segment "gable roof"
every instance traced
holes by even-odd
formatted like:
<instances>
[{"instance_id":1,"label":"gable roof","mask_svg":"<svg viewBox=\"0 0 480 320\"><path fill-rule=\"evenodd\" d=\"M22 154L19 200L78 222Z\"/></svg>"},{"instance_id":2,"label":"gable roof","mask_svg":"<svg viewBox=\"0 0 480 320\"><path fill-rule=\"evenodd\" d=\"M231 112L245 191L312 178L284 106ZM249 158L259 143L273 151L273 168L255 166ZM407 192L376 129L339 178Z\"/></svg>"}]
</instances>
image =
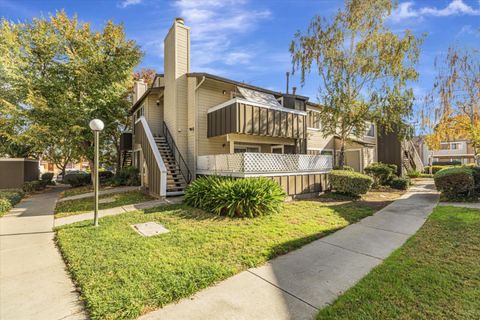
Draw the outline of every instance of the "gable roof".
<instances>
[{"instance_id":1,"label":"gable roof","mask_svg":"<svg viewBox=\"0 0 480 320\"><path fill-rule=\"evenodd\" d=\"M211 74L207 73L188 73L187 76L190 77L203 77L218 81L223 82L250 89L262 92L276 96L294 96L299 99L303 100L307 100L310 98L305 96L299 95L293 95L274 91L256 86L230 79L225 78Z\"/></svg>"}]
</instances>

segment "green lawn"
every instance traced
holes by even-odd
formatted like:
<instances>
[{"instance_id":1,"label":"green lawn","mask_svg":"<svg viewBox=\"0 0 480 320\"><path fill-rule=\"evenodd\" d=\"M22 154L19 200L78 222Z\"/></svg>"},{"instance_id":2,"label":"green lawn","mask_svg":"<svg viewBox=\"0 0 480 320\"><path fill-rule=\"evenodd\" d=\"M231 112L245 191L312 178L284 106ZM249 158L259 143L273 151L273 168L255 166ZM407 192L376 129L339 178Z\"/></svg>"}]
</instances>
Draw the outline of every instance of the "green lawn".
<instances>
[{"instance_id":1,"label":"green lawn","mask_svg":"<svg viewBox=\"0 0 480 320\"><path fill-rule=\"evenodd\" d=\"M94 200L93 196L88 198L81 199L75 200L70 200L57 203L55 210L55 217L59 218L79 214L87 212L94 210ZM120 206L124 205L133 204L146 201L153 200L152 197L145 194L140 191L130 191L132 192L127 192L112 194L102 195L98 198L102 199L109 198L114 198L115 201L107 203L99 203L99 209L106 209Z\"/></svg>"},{"instance_id":2,"label":"green lawn","mask_svg":"<svg viewBox=\"0 0 480 320\"><path fill-rule=\"evenodd\" d=\"M77 195L93 192L93 186L91 185L87 185L89 186L84 186L71 188L67 189L61 193L60 197L63 198ZM108 186L102 186L104 187L100 187L99 190L106 190L112 188Z\"/></svg>"},{"instance_id":3,"label":"green lawn","mask_svg":"<svg viewBox=\"0 0 480 320\"><path fill-rule=\"evenodd\" d=\"M318 315L317 319L458 319L480 319L480 210L452 207L437 207L423 227L404 246L389 257L356 285L339 298L334 304L323 309Z\"/></svg>"},{"instance_id":4,"label":"green lawn","mask_svg":"<svg viewBox=\"0 0 480 320\"><path fill-rule=\"evenodd\" d=\"M98 228L92 227L90 222L82 222L57 229L57 242L63 254L73 278L79 288L92 319L134 319L139 315L185 297L248 268L260 265L272 258L297 248L373 213L376 209L367 206L361 202L343 204L329 207L324 203L312 201L300 201L285 204L283 211L279 214L250 219L226 218L215 216L181 205L158 208L102 218ZM167 227L172 232L149 238L141 237L129 225L155 220Z\"/></svg>"}]
</instances>

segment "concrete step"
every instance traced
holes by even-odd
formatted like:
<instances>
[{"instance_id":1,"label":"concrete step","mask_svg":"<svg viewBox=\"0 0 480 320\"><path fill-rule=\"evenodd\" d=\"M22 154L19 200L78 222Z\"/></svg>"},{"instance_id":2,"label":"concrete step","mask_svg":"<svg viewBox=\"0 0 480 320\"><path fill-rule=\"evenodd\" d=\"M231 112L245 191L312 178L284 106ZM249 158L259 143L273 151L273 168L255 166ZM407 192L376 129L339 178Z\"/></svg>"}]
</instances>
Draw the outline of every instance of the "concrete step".
<instances>
[{"instance_id":1,"label":"concrete step","mask_svg":"<svg viewBox=\"0 0 480 320\"><path fill-rule=\"evenodd\" d=\"M167 197L172 196L172 197L175 196L179 196L184 195L184 191L173 191L171 192L167 191L166 194Z\"/></svg>"}]
</instances>

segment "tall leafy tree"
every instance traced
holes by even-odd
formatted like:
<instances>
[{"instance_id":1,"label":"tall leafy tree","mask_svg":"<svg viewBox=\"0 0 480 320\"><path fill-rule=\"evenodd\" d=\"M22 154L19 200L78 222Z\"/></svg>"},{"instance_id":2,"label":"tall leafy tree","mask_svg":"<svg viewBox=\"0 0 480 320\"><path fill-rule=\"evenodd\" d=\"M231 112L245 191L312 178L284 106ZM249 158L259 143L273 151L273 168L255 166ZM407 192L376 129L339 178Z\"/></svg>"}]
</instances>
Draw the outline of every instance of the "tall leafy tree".
<instances>
[{"instance_id":1,"label":"tall leafy tree","mask_svg":"<svg viewBox=\"0 0 480 320\"><path fill-rule=\"evenodd\" d=\"M435 66L437 70L437 74L435 83L431 93L427 98L430 103L430 110L429 114L434 114L439 118L435 123L435 128L430 134L428 138L430 148L434 150L439 146L439 141L449 141L461 138L469 140L472 144L474 150L475 158L478 162L480 151L480 50L477 48L460 48L452 45L445 56L436 59Z\"/></svg>"},{"instance_id":2,"label":"tall leafy tree","mask_svg":"<svg viewBox=\"0 0 480 320\"><path fill-rule=\"evenodd\" d=\"M382 126L386 133L396 130L403 137L411 131L405 120L411 116L414 96L412 89L408 87L409 81L417 80L418 74L415 68L419 55L419 47L423 38L417 38L407 29L402 37L389 30L385 23L393 7L392 0L346 0L344 8L340 9L332 19L327 19L316 16L312 19L308 29L305 33L297 32L290 48L294 72L299 71L301 76L301 85L305 83L307 74L313 71L317 71L321 85L317 96L326 111L319 114L324 136L336 135L340 140L340 153L338 161L341 168L344 164L344 153L346 142L353 137L362 137L366 131L367 121L372 121Z\"/></svg>"},{"instance_id":3,"label":"tall leafy tree","mask_svg":"<svg viewBox=\"0 0 480 320\"><path fill-rule=\"evenodd\" d=\"M92 118L100 118L106 123L102 137L108 137L118 130L118 123L125 117L128 106L124 101L125 94L132 85L134 68L140 61L142 54L135 42L126 38L122 25L116 25L109 20L101 31L93 31L88 23L80 23L75 16L71 18L61 10L47 19L37 18L25 23L16 23L2 19L0 30L0 58L4 65L6 87L13 89L18 99L13 103L30 126L24 132L42 151L51 150L45 154L56 154L52 159L60 159L59 152L66 158L72 155L88 158L92 164L93 156L93 134L87 125ZM12 100L1 92L0 100ZM102 139L103 143L110 143L110 139Z\"/></svg>"}]
</instances>

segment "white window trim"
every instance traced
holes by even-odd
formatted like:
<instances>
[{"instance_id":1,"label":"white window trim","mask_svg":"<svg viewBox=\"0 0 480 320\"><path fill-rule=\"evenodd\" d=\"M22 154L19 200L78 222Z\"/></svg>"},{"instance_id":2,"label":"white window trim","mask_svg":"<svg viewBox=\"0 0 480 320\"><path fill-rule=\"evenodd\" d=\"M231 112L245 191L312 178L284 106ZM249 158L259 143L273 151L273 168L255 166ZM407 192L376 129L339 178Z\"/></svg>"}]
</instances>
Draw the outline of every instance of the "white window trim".
<instances>
[{"instance_id":1,"label":"white window trim","mask_svg":"<svg viewBox=\"0 0 480 320\"><path fill-rule=\"evenodd\" d=\"M234 150L236 149L245 148L243 149L252 148L257 148L257 149L260 154L261 150L261 146L259 145L246 145L238 144L234 144Z\"/></svg>"},{"instance_id":2,"label":"white window trim","mask_svg":"<svg viewBox=\"0 0 480 320\"><path fill-rule=\"evenodd\" d=\"M282 154L284 154L284 145L272 145L270 149L270 150L273 154L273 149L277 148L281 148L282 150Z\"/></svg>"}]
</instances>

